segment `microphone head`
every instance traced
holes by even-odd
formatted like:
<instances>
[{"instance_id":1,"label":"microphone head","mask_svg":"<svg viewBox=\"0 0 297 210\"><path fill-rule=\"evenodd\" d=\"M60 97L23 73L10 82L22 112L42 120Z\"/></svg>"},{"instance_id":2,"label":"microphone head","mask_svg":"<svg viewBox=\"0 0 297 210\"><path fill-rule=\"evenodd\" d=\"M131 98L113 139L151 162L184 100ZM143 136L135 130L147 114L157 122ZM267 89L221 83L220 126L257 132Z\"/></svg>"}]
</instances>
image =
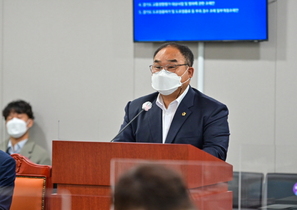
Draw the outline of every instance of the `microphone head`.
<instances>
[{"instance_id":1,"label":"microphone head","mask_svg":"<svg viewBox=\"0 0 297 210\"><path fill-rule=\"evenodd\" d=\"M146 101L148 102L143 103L142 108L143 110L148 111L150 108L151 110L152 104L150 101Z\"/></svg>"}]
</instances>

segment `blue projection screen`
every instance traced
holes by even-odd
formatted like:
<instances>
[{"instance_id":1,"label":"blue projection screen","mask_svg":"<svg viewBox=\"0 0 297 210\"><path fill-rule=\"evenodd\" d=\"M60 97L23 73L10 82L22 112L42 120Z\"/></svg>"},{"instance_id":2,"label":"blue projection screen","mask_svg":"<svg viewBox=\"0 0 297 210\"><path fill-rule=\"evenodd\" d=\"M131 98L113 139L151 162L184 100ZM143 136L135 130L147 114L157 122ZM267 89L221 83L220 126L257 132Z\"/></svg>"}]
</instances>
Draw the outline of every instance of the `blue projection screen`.
<instances>
[{"instance_id":1,"label":"blue projection screen","mask_svg":"<svg viewBox=\"0 0 297 210\"><path fill-rule=\"evenodd\" d=\"M261 41L268 40L268 21L267 0L220 0L198 1L162 0L133 0L134 42L152 42L175 41Z\"/></svg>"}]
</instances>

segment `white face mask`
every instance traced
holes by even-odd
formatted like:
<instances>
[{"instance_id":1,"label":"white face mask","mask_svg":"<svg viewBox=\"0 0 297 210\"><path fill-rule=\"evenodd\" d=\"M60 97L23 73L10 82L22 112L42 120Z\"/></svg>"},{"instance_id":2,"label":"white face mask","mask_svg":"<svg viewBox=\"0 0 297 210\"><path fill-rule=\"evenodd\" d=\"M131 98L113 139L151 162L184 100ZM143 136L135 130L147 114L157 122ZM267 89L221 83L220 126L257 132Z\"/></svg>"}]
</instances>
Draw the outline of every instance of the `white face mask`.
<instances>
[{"instance_id":1,"label":"white face mask","mask_svg":"<svg viewBox=\"0 0 297 210\"><path fill-rule=\"evenodd\" d=\"M160 71L153 74L151 80L152 78L152 87L161 94L164 95L169 95L176 91L178 87L179 87L184 83L188 81L190 78L184 82L182 83L181 82L182 76L186 73L188 69L180 76L179 76L175 73L170 72L163 69L163 70Z\"/></svg>"},{"instance_id":2,"label":"white face mask","mask_svg":"<svg viewBox=\"0 0 297 210\"><path fill-rule=\"evenodd\" d=\"M8 121L6 125L8 134L14 138L18 138L22 136L27 132L28 128L27 129L27 124L26 122L22 120L17 118L13 118L13 119Z\"/></svg>"}]
</instances>

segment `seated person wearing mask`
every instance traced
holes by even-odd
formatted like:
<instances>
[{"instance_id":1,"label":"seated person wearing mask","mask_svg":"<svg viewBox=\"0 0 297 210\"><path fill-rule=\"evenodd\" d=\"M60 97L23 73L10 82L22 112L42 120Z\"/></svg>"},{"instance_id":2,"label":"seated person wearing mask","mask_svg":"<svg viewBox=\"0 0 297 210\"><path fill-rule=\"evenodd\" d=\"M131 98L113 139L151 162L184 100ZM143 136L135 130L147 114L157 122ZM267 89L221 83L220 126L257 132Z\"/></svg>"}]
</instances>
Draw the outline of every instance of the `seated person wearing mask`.
<instances>
[{"instance_id":1,"label":"seated person wearing mask","mask_svg":"<svg viewBox=\"0 0 297 210\"><path fill-rule=\"evenodd\" d=\"M11 205L14 188L14 183L16 175L16 163L14 159L11 156L0 150L0 210L9 210Z\"/></svg>"},{"instance_id":2,"label":"seated person wearing mask","mask_svg":"<svg viewBox=\"0 0 297 210\"><path fill-rule=\"evenodd\" d=\"M18 100L10 103L5 107L2 113L5 120L6 124L7 131L10 136L10 138L0 144L0 150L6 151L9 155L10 154L18 153L26 157L35 163L45 165L51 165L50 157L47 151L29 138L29 129L33 126L34 122L34 117L31 106L30 104L22 100Z\"/></svg>"}]
</instances>

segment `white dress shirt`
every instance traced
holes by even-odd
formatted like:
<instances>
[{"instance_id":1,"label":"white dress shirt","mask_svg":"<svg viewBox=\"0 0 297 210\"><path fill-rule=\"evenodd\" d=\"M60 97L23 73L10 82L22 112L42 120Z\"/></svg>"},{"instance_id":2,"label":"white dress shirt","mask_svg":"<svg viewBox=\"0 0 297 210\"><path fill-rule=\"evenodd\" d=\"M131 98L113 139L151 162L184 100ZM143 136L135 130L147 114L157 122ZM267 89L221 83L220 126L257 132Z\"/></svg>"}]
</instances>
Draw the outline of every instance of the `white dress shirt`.
<instances>
[{"instance_id":1,"label":"white dress shirt","mask_svg":"<svg viewBox=\"0 0 297 210\"><path fill-rule=\"evenodd\" d=\"M162 109L162 141L164 144L169 130L175 113L179 105L184 97L187 93L189 89L189 86L187 86L186 90L176 99L170 103L167 109L166 108L162 99L161 95L159 94L157 98L156 104Z\"/></svg>"}]
</instances>

